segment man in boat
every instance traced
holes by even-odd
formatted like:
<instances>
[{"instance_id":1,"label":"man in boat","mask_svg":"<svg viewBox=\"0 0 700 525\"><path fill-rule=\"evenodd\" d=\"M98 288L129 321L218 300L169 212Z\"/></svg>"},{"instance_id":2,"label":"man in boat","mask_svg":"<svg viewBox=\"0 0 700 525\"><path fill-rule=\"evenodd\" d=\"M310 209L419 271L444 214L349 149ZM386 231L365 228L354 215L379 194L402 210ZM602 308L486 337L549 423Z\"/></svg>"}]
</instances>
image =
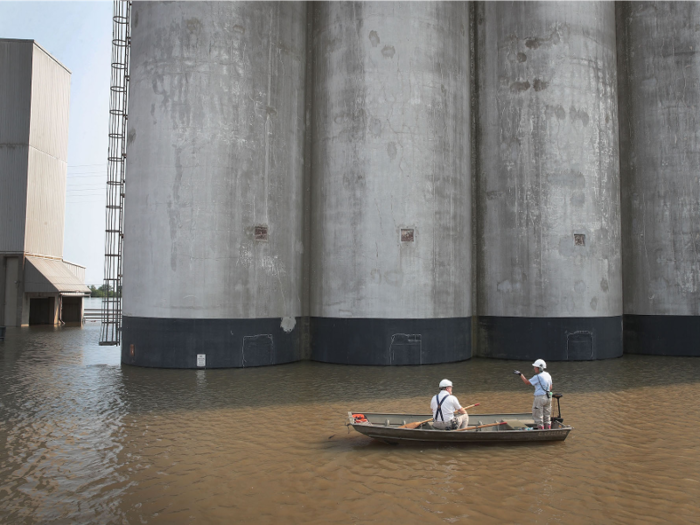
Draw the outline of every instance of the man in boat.
<instances>
[{"instance_id":1,"label":"man in boat","mask_svg":"<svg viewBox=\"0 0 700 525\"><path fill-rule=\"evenodd\" d=\"M546 365L545 361L541 359L537 359L533 364L535 375L528 380L520 371L514 371L515 374L519 376L524 383L535 387L533 406L532 410L534 422L538 429L551 429L551 409L552 379L550 374L545 371Z\"/></svg>"},{"instance_id":2,"label":"man in boat","mask_svg":"<svg viewBox=\"0 0 700 525\"><path fill-rule=\"evenodd\" d=\"M453 383L447 379L443 379L439 384L440 392L431 399L431 409L433 416L433 428L440 430L454 430L467 427L469 418L466 410L462 408L457 398L452 394Z\"/></svg>"}]
</instances>

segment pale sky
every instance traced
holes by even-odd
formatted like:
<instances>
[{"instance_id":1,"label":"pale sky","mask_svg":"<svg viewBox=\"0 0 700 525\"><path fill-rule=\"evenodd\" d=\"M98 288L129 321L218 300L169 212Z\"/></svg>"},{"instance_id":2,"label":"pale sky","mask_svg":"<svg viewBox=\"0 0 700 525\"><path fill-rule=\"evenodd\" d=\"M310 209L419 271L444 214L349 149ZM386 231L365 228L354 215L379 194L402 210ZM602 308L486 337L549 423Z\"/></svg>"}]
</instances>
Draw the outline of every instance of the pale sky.
<instances>
[{"instance_id":1,"label":"pale sky","mask_svg":"<svg viewBox=\"0 0 700 525\"><path fill-rule=\"evenodd\" d=\"M112 1L68 2L36 2L28 1L12 2L0 0L0 38L33 39L72 72L71 82L66 212L64 244L64 259L86 267L86 283L100 285L103 281L106 177L107 165L109 92L112 25Z\"/></svg>"}]
</instances>

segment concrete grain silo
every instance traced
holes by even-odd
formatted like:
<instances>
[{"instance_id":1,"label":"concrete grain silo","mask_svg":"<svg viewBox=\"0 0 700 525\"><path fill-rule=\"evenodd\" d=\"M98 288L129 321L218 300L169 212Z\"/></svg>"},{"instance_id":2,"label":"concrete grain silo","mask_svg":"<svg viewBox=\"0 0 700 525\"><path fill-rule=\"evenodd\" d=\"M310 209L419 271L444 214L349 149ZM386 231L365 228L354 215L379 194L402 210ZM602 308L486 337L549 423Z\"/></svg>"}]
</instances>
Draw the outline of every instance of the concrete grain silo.
<instances>
[{"instance_id":1,"label":"concrete grain silo","mask_svg":"<svg viewBox=\"0 0 700 525\"><path fill-rule=\"evenodd\" d=\"M621 79L620 99L624 285L625 352L664 355L700 355L700 192L700 23L700 5L696 2L634 2L620 4L618 8L618 25Z\"/></svg>"},{"instance_id":2,"label":"concrete grain silo","mask_svg":"<svg viewBox=\"0 0 700 525\"><path fill-rule=\"evenodd\" d=\"M302 266L304 106L306 4L302 2L138 2L133 5L126 203L125 212L122 359L124 363L163 367L239 367L291 362L300 358L299 320L302 315Z\"/></svg>"},{"instance_id":3,"label":"concrete grain silo","mask_svg":"<svg viewBox=\"0 0 700 525\"><path fill-rule=\"evenodd\" d=\"M459 2L331 2L314 4L313 67L311 237L312 241L310 301L312 360L337 363L386 365L439 363L471 358L471 234L469 25L468 4Z\"/></svg>"},{"instance_id":4,"label":"concrete grain silo","mask_svg":"<svg viewBox=\"0 0 700 525\"><path fill-rule=\"evenodd\" d=\"M622 355L622 298L615 8L613 2L476 2L478 130L477 175L477 284L480 355L497 358L571 360L612 358Z\"/></svg>"}]
</instances>

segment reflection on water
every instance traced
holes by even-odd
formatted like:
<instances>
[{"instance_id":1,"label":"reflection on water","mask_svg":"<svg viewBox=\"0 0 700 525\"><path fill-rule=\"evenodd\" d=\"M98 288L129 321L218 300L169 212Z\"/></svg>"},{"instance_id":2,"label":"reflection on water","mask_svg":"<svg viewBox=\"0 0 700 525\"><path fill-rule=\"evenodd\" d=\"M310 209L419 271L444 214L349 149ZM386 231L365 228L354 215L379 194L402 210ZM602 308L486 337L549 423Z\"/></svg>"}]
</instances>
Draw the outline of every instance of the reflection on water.
<instances>
[{"instance_id":1,"label":"reflection on water","mask_svg":"<svg viewBox=\"0 0 700 525\"><path fill-rule=\"evenodd\" d=\"M700 408L700 359L632 356L602 362L550 363L556 391L563 391L562 415L575 429L564 443L504 445L386 445L347 431L343 422L348 410L429 413L426 408L440 378L449 377L462 404L481 402L481 406L469 412L529 411L533 392L512 375L512 368L526 369L529 363L475 359L460 364L397 368L340 366L306 362L270 368L195 371L143 369L119 366L119 349L98 346L99 327L95 324L83 328L8 328L7 340L0 344L0 518L1 523L35 523L53 520L68 523L396 523L514 522L521 523L565 523L696 522L700 511Z\"/></svg>"}]
</instances>

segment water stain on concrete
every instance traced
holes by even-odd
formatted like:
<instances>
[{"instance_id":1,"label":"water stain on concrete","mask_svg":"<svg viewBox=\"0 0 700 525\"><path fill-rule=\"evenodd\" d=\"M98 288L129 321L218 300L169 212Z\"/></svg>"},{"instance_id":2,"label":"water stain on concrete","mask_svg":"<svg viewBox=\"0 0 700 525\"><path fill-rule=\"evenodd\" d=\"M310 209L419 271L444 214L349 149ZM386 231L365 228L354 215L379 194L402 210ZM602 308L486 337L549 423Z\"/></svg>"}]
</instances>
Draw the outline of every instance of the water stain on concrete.
<instances>
[{"instance_id":1,"label":"water stain on concrete","mask_svg":"<svg viewBox=\"0 0 700 525\"><path fill-rule=\"evenodd\" d=\"M494 190L486 192L486 196L488 200L495 200L503 197L505 192Z\"/></svg>"},{"instance_id":2,"label":"water stain on concrete","mask_svg":"<svg viewBox=\"0 0 700 525\"><path fill-rule=\"evenodd\" d=\"M539 48L543 46L548 47L552 45L557 45L560 43L561 39L559 35L558 29L553 30L548 38L532 37L526 38L524 42L526 47L534 50Z\"/></svg>"},{"instance_id":3,"label":"water stain on concrete","mask_svg":"<svg viewBox=\"0 0 700 525\"><path fill-rule=\"evenodd\" d=\"M395 48L392 46L386 46L382 49L381 54L386 58L392 59L395 54Z\"/></svg>"},{"instance_id":4,"label":"water stain on concrete","mask_svg":"<svg viewBox=\"0 0 700 525\"><path fill-rule=\"evenodd\" d=\"M571 106L570 111L570 117L573 123L574 122L579 119L583 125L583 126L587 126L589 122L589 116L586 111L582 110L578 110L573 106Z\"/></svg>"},{"instance_id":5,"label":"water stain on concrete","mask_svg":"<svg viewBox=\"0 0 700 525\"><path fill-rule=\"evenodd\" d=\"M538 92L547 89L549 83L538 78L535 78L533 82L533 86L534 90Z\"/></svg>"},{"instance_id":6,"label":"water stain on concrete","mask_svg":"<svg viewBox=\"0 0 700 525\"><path fill-rule=\"evenodd\" d=\"M546 106L545 115L549 118L555 118L559 120L564 120L566 117L566 112L564 108L560 105L554 106L550 106Z\"/></svg>"},{"instance_id":7,"label":"water stain on concrete","mask_svg":"<svg viewBox=\"0 0 700 525\"><path fill-rule=\"evenodd\" d=\"M529 38L525 40L525 44L527 48L533 49L537 49L540 47L541 43L539 39L537 38Z\"/></svg>"},{"instance_id":8,"label":"water stain on concrete","mask_svg":"<svg viewBox=\"0 0 700 525\"><path fill-rule=\"evenodd\" d=\"M186 20L186 27L189 32L194 33L200 33L203 27L202 23L199 19L195 18L191 18L191 19Z\"/></svg>"},{"instance_id":9,"label":"water stain on concrete","mask_svg":"<svg viewBox=\"0 0 700 525\"><path fill-rule=\"evenodd\" d=\"M377 47L377 46L380 42L380 38L377 32L373 30L374 31L370 31L369 35L369 39L372 45L372 47Z\"/></svg>"},{"instance_id":10,"label":"water stain on concrete","mask_svg":"<svg viewBox=\"0 0 700 525\"><path fill-rule=\"evenodd\" d=\"M556 172L547 175L547 181L550 185L559 187L568 188L574 190L580 190L584 189L586 185L585 176L581 173L575 170L571 170L567 172Z\"/></svg>"},{"instance_id":11,"label":"water stain on concrete","mask_svg":"<svg viewBox=\"0 0 700 525\"><path fill-rule=\"evenodd\" d=\"M513 93L517 93L527 91L531 86L528 80L523 82L513 82L510 86L510 91Z\"/></svg>"}]
</instances>

